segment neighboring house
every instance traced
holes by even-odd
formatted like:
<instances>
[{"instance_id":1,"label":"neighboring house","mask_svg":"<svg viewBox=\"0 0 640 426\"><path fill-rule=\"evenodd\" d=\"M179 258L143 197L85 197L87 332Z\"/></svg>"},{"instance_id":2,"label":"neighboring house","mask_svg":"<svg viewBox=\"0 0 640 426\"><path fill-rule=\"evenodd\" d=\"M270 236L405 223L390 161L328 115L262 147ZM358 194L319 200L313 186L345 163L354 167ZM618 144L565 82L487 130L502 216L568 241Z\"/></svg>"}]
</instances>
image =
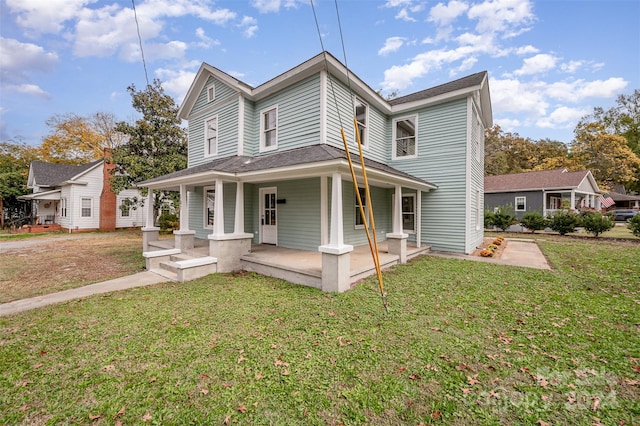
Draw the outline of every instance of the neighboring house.
<instances>
[{"instance_id":1,"label":"neighboring house","mask_svg":"<svg viewBox=\"0 0 640 426\"><path fill-rule=\"evenodd\" d=\"M60 164L35 161L31 162L28 178L28 188L33 189L33 193L20 197L24 200L30 200L33 204L32 211L37 225L58 225L64 230L70 231L105 230L142 226L146 221L146 209L121 209L124 198L141 197L139 190L131 189L123 191L116 196L111 189L108 179L110 165L102 159L83 165Z\"/></svg>"},{"instance_id":2,"label":"neighboring house","mask_svg":"<svg viewBox=\"0 0 640 426\"><path fill-rule=\"evenodd\" d=\"M582 171L570 172L565 169L558 169L501 175L489 176L484 177L485 210L493 210L500 206L511 206L519 219L527 212L539 212L545 216L552 216L559 210L600 209L600 191L596 182L590 171Z\"/></svg>"},{"instance_id":3,"label":"neighboring house","mask_svg":"<svg viewBox=\"0 0 640 426\"><path fill-rule=\"evenodd\" d=\"M612 202L608 203L609 205L606 206L608 210L619 209L640 209L640 196L628 194L624 186L625 185L614 185L611 191L606 194L606 198L611 199Z\"/></svg>"},{"instance_id":4,"label":"neighboring house","mask_svg":"<svg viewBox=\"0 0 640 426\"><path fill-rule=\"evenodd\" d=\"M180 231L175 231L175 247L184 252L194 245L193 238L209 240L209 255L217 260L217 272L250 268L245 261L253 245L261 244L322 254L322 279L320 284L308 284L304 279L288 276L288 280L342 292L350 282L343 270L354 247L368 244L356 204L356 197L341 135L341 124L347 137L361 193L363 178L355 138L353 118L355 113L362 142L367 176L371 189L371 202L364 210L373 209L378 240L386 243L399 262L406 261L406 245L450 252L471 253L483 240L483 211L484 129L493 126L487 72L480 72L443 85L386 101L329 53L322 53L257 87L253 87L206 63L202 64L180 108L179 117L188 121L188 168L140 183L151 189L179 190L181 197ZM146 226L145 250L155 238L153 226Z\"/></svg>"}]
</instances>

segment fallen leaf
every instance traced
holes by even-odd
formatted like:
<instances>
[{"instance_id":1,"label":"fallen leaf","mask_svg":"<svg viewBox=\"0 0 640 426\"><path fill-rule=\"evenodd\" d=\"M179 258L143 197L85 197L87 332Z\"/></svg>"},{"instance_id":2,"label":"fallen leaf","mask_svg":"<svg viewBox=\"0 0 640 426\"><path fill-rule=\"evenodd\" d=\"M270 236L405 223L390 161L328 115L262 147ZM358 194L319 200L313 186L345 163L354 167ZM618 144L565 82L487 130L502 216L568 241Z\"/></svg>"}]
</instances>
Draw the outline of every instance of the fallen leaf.
<instances>
[{"instance_id":1,"label":"fallen leaf","mask_svg":"<svg viewBox=\"0 0 640 426\"><path fill-rule=\"evenodd\" d=\"M256 379L259 380L263 378L262 374L261 373L257 373L255 376Z\"/></svg>"},{"instance_id":2,"label":"fallen leaf","mask_svg":"<svg viewBox=\"0 0 640 426\"><path fill-rule=\"evenodd\" d=\"M21 407L19 409L20 412L23 412L29 409L30 408L29 406L25 404L26 405L24 405Z\"/></svg>"},{"instance_id":3,"label":"fallen leaf","mask_svg":"<svg viewBox=\"0 0 640 426\"><path fill-rule=\"evenodd\" d=\"M209 394L209 390L207 389L201 389L200 392L201 393L204 395L208 395Z\"/></svg>"},{"instance_id":4,"label":"fallen leaf","mask_svg":"<svg viewBox=\"0 0 640 426\"><path fill-rule=\"evenodd\" d=\"M39 363L32 366L33 369L37 369L43 366L43 363Z\"/></svg>"},{"instance_id":5,"label":"fallen leaf","mask_svg":"<svg viewBox=\"0 0 640 426\"><path fill-rule=\"evenodd\" d=\"M480 384L481 382L477 380L477 378L478 374L476 374L472 376L467 376L467 379L470 386L474 386L476 384Z\"/></svg>"},{"instance_id":6,"label":"fallen leaf","mask_svg":"<svg viewBox=\"0 0 640 426\"><path fill-rule=\"evenodd\" d=\"M540 426L550 426L550 424L541 420L539 420L535 423L538 424Z\"/></svg>"},{"instance_id":7,"label":"fallen leaf","mask_svg":"<svg viewBox=\"0 0 640 426\"><path fill-rule=\"evenodd\" d=\"M638 365L634 365L633 364L632 369L635 371L639 373L640 373L640 366ZM38 367L33 367L36 368Z\"/></svg>"},{"instance_id":8,"label":"fallen leaf","mask_svg":"<svg viewBox=\"0 0 640 426\"><path fill-rule=\"evenodd\" d=\"M121 421L117 421L115 424L115 426L122 426L125 424Z\"/></svg>"},{"instance_id":9,"label":"fallen leaf","mask_svg":"<svg viewBox=\"0 0 640 426\"><path fill-rule=\"evenodd\" d=\"M471 389L469 388L461 388L461 389L463 393L463 394L467 394L471 392Z\"/></svg>"},{"instance_id":10,"label":"fallen leaf","mask_svg":"<svg viewBox=\"0 0 640 426\"><path fill-rule=\"evenodd\" d=\"M270 348L272 349L276 349L277 347L277 345L275 344L271 344Z\"/></svg>"},{"instance_id":11,"label":"fallen leaf","mask_svg":"<svg viewBox=\"0 0 640 426\"><path fill-rule=\"evenodd\" d=\"M494 390L490 390L490 397L495 397L493 398L499 399L500 397L500 396L499 392L495 392Z\"/></svg>"},{"instance_id":12,"label":"fallen leaf","mask_svg":"<svg viewBox=\"0 0 640 426\"><path fill-rule=\"evenodd\" d=\"M116 414L113 419L115 420L119 417L125 414L125 406L123 406Z\"/></svg>"},{"instance_id":13,"label":"fallen leaf","mask_svg":"<svg viewBox=\"0 0 640 426\"><path fill-rule=\"evenodd\" d=\"M285 369L282 373L282 375L287 376L289 375L289 373L287 369Z\"/></svg>"},{"instance_id":14,"label":"fallen leaf","mask_svg":"<svg viewBox=\"0 0 640 426\"><path fill-rule=\"evenodd\" d=\"M240 363L246 360L247 359L242 356L240 356L237 361L239 363Z\"/></svg>"},{"instance_id":15,"label":"fallen leaf","mask_svg":"<svg viewBox=\"0 0 640 426\"><path fill-rule=\"evenodd\" d=\"M91 421L96 420L101 418L102 416L101 414L93 415L89 414L89 418Z\"/></svg>"},{"instance_id":16,"label":"fallen leaf","mask_svg":"<svg viewBox=\"0 0 640 426\"><path fill-rule=\"evenodd\" d=\"M247 409L245 405L243 405L238 407L237 406L236 410L242 413L244 413Z\"/></svg>"},{"instance_id":17,"label":"fallen leaf","mask_svg":"<svg viewBox=\"0 0 640 426\"><path fill-rule=\"evenodd\" d=\"M106 371L111 371L115 370L115 366L113 365L107 365L101 368L103 369L101 370Z\"/></svg>"},{"instance_id":18,"label":"fallen leaf","mask_svg":"<svg viewBox=\"0 0 640 426\"><path fill-rule=\"evenodd\" d=\"M289 363L287 363L279 359L274 360L275 367L276 366L281 366L288 367L289 365Z\"/></svg>"},{"instance_id":19,"label":"fallen leaf","mask_svg":"<svg viewBox=\"0 0 640 426\"><path fill-rule=\"evenodd\" d=\"M397 371L399 372L403 372L407 369L404 367L398 367Z\"/></svg>"},{"instance_id":20,"label":"fallen leaf","mask_svg":"<svg viewBox=\"0 0 640 426\"><path fill-rule=\"evenodd\" d=\"M142 418L144 422L146 422L152 419L152 415L151 417L150 413L146 413Z\"/></svg>"},{"instance_id":21,"label":"fallen leaf","mask_svg":"<svg viewBox=\"0 0 640 426\"><path fill-rule=\"evenodd\" d=\"M421 378L420 377L418 374L411 374L410 376L409 374L409 379L413 380L417 380Z\"/></svg>"},{"instance_id":22,"label":"fallen leaf","mask_svg":"<svg viewBox=\"0 0 640 426\"><path fill-rule=\"evenodd\" d=\"M223 383L222 386L224 388L228 388L233 386L232 383Z\"/></svg>"},{"instance_id":23,"label":"fallen leaf","mask_svg":"<svg viewBox=\"0 0 640 426\"><path fill-rule=\"evenodd\" d=\"M230 415L226 417L225 416L224 423L226 425L228 425L230 422L231 415Z\"/></svg>"},{"instance_id":24,"label":"fallen leaf","mask_svg":"<svg viewBox=\"0 0 640 426\"><path fill-rule=\"evenodd\" d=\"M592 397L592 402L591 407L592 411L596 411L599 409L600 405L600 398L596 396Z\"/></svg>"},{"instance_id":25,"label":"fallen leaf","mask_svg":"<svg viewBox=\"0 0 640 426\"><path fill-rule=\"evenodd\" d=\"M157 378L156 377L152 377L149 382L152 383L156 382L157 380Z\"/></svg>"},{"instance_id":26,"label":"fallen leaf","mask_svg":"<svg viewBox=\"0 0 640 426\"><path fill-rule=\"evenodd\" d=\"M438 420L441 416L441 411L439 410L437 410L431 413L431 417L435 420Z\"/></svg>"}]
</instances>

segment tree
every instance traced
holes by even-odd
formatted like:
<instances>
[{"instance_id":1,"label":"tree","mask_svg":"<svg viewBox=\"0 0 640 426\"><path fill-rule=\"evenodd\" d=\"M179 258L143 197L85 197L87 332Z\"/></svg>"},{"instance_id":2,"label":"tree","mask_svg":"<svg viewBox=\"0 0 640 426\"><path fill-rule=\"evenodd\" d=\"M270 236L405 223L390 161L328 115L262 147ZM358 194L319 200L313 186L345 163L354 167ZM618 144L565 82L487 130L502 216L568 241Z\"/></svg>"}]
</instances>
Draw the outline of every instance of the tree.
<instances>
[{"instance_id":1,"label":"tree","mask_svg":"<svg viewBox=\"0 0 640 426\"><path fill-rule=\"evenodd\" d=\"M575 130L576 136L571 146L571 154L575 161L586 169L591 170L599 185L605 188L617 183L633 183L638 181L640 174L640 158L631 150L622 136L606 133L604 126L599 123L580 123Z\"/></svg>"},{"instance_id":2,"label":"tree","mask_svg":"<svg viewBox=\"0 0 640 426\"><path fill-rule=\"evenodd\" d=\"M549 222L549 226L552 230L557 232L561 235L574 232L576 227L580 225L580 219L578 215L571 213L567 212L559 211L551 218Z\"/></svg>"},{"instance_id":3,"label":"tree","mask_svg":"<svg viewBox=\"0 0 640 426\"><path fill-rule=\"evenodd\" d=\"M631 218L628 225L628 229L632 231L633 235L637 237L640 237L640 214L636 214L633 218Z\"/></svg>"},{"instance_id":4,"label":"tree","mask_svg":"<svg viewBox=\"0 0 640 426\"><path fill-rule=\"evenodd\" d=\"M601 234L611 229L615 226L615 222L610 215L604 215L598 212L591 211L584 214L582 218L582 224L586 231L594 235L594 237L598 237Z\"/></svg>"},{"instance_id":5,"label":"tree","mask_svg":"<svg viewBox=\"0 0 640 426\"><path fill-rule=\"evenodd\" d=\"M548 226L548 221L541 213L536 211L537 212L529 212L523 215L522 219L520 220L520 224L529 230L534 233L539 230L543 230Z\"/></svg>"},{"instance_id":6,"label":"tree","mask_svg":"<svg viewBox=\"0 0 640 426\"><path fill-rule=\"evenodd\" d=\"M104 148L114 148L124 142L125 136L115 130L115 116L110 113L99 112L85 118L73 113L54 115L46 121L46 125L51 129L51 133L44 137L40 150L40 159L43 161L59 163L84 164L99 159L103 157Z\"/></svg>"},{"instance_id":7,"label":"tree","mask_svg":"<svg viewBox=\"0 0 640 426\"><path fill-rule=\"evenodd\" d=\"M110 161L116 165L112 170L111 185L116 193L133 186L142 181L187 168L187 138L185 130L180 126L181 122L177 115L178 109L173 98L165 94L160 81L155 79L153 85L149 85L143 90L137 91L134 85L130 85L127 89L131 96L134 109L140 113L141 117L133 124L122 122L117 123L116 130L128 137L128 141L114 149ZM170 193L166 192L157 193L155 209L159 209L161 203L167 198L176 199Z\"/></svg>"},{"instance_id":8,"label":"tree","mask_svg":"<svg viewBox=\"0 0 640 426\"><path fill-rule=\"evenodd\" d=\"M10 140L6 142L0 142L0 228L4 228L5 224L5 219L13 218L25 215L28 204L18 200L19 196L27 194L29 192L27 188L27 180L29 168L31 161L37 158L37 149L28 145L21 141Z\"/></svg>"}]
</instances>

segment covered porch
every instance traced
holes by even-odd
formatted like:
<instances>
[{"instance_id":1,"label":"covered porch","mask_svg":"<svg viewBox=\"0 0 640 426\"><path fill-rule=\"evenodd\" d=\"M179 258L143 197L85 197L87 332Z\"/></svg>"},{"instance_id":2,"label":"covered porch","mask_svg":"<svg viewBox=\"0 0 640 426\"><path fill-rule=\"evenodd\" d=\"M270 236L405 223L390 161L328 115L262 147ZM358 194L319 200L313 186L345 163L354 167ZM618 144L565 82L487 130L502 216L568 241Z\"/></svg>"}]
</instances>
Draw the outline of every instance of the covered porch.
<instances>
[{"instance_id":1,"label":"covered porch","mask_svg":"<svg viewBox=\"0 0 640 426\"><path fill-rule=\"evenodd\" d=\"M543 190L543 216L548 217L553 217L557 211L576 211L588 209L596 210L600 210L601 206L599 196L601 194L592 192L582 191L578 189L570 189L565 190Z\"/></svg>"}]
</instances>

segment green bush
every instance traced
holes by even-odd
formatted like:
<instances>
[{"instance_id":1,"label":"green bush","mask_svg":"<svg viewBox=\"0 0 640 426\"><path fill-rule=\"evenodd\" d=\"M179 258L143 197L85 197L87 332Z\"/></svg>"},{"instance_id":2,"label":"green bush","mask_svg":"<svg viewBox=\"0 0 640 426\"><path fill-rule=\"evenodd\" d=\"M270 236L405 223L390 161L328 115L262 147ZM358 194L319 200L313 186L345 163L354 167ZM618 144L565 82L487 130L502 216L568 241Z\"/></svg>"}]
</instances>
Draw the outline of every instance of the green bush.
<instances>
[{"instance_id":1,"label":"green bush","mask_svg":"<svg viewBox=\"0 0 640 426\"><path fill-rule=\"evenodd\" d=\"M568 233L574 232L576 227L580 225L580 218L578 215L571 213L559 211L551 218L549 222L549 226L552 230L557 232L561 235L564 235Z\"/></svg>"},{"instance_id":2,"label":"green bush","mask_svg":"<svg viewBox=\"0 0 640 426\"><path fill-rule=\"evenodd\" d=\"M607 231L611 229L615 226L615 222L611 215L604 215L598 212L586 212L582 217L582 225L586 231L592 234L597 237L602 233Z\"/></svg>"},{"instance_id":3,"label":"green bush","mask_svg":"<svg viewBox=\"0 0 640 426\"><path fill-rule=\"evenodd\" d=\"M485 210L484 215L484 227L485 229L489 229L493 227L494 225L494 220L495 216L493 212L489 210Z\"/></svg>"},{"instance_id":4,"label":"green bush","mask_svg":"<svg viewBox=\"0 0 640 426\"><path fill-rule=\"evenodd\" d=\"M530 212L523 215L522 219L520 220L520 224L529 230L533 233L539 230L544 230L548 225L549 221L539 212Z\"/></svg>"},{"instance_id":5,"label":"green bush","mask_svg":"<svg viewBox=\"0 0 640 426\"><path fill-rule=\"evenodd\" d=\"M640 214L636 214L633 218L629 220L628 229L630 229L632 232L634 236L640 237Z\"/></svg>"},{"instance_id":6,"label":"green bush","mask_svg":"<svg viewBox=\"0 0 640 426\"><path fill-rule=\"evenodd\" d=\"M176 214L169 213L164 211L158 219L158 225L161 230L165 231L179 229L179 222L178 218Z\"/></svg>"},{"instance_id":7,"label":"green bush","mask_svg":"<svg viewBox=\"0 0 640 426\"><path fill-rule=\"evenodd\" d=\"M513 213L513 206L499 206L493 214L493 221L492 225L498 229L504 231L512 225L517 222L516 216Z\"/></svg>"}]
</instances>

